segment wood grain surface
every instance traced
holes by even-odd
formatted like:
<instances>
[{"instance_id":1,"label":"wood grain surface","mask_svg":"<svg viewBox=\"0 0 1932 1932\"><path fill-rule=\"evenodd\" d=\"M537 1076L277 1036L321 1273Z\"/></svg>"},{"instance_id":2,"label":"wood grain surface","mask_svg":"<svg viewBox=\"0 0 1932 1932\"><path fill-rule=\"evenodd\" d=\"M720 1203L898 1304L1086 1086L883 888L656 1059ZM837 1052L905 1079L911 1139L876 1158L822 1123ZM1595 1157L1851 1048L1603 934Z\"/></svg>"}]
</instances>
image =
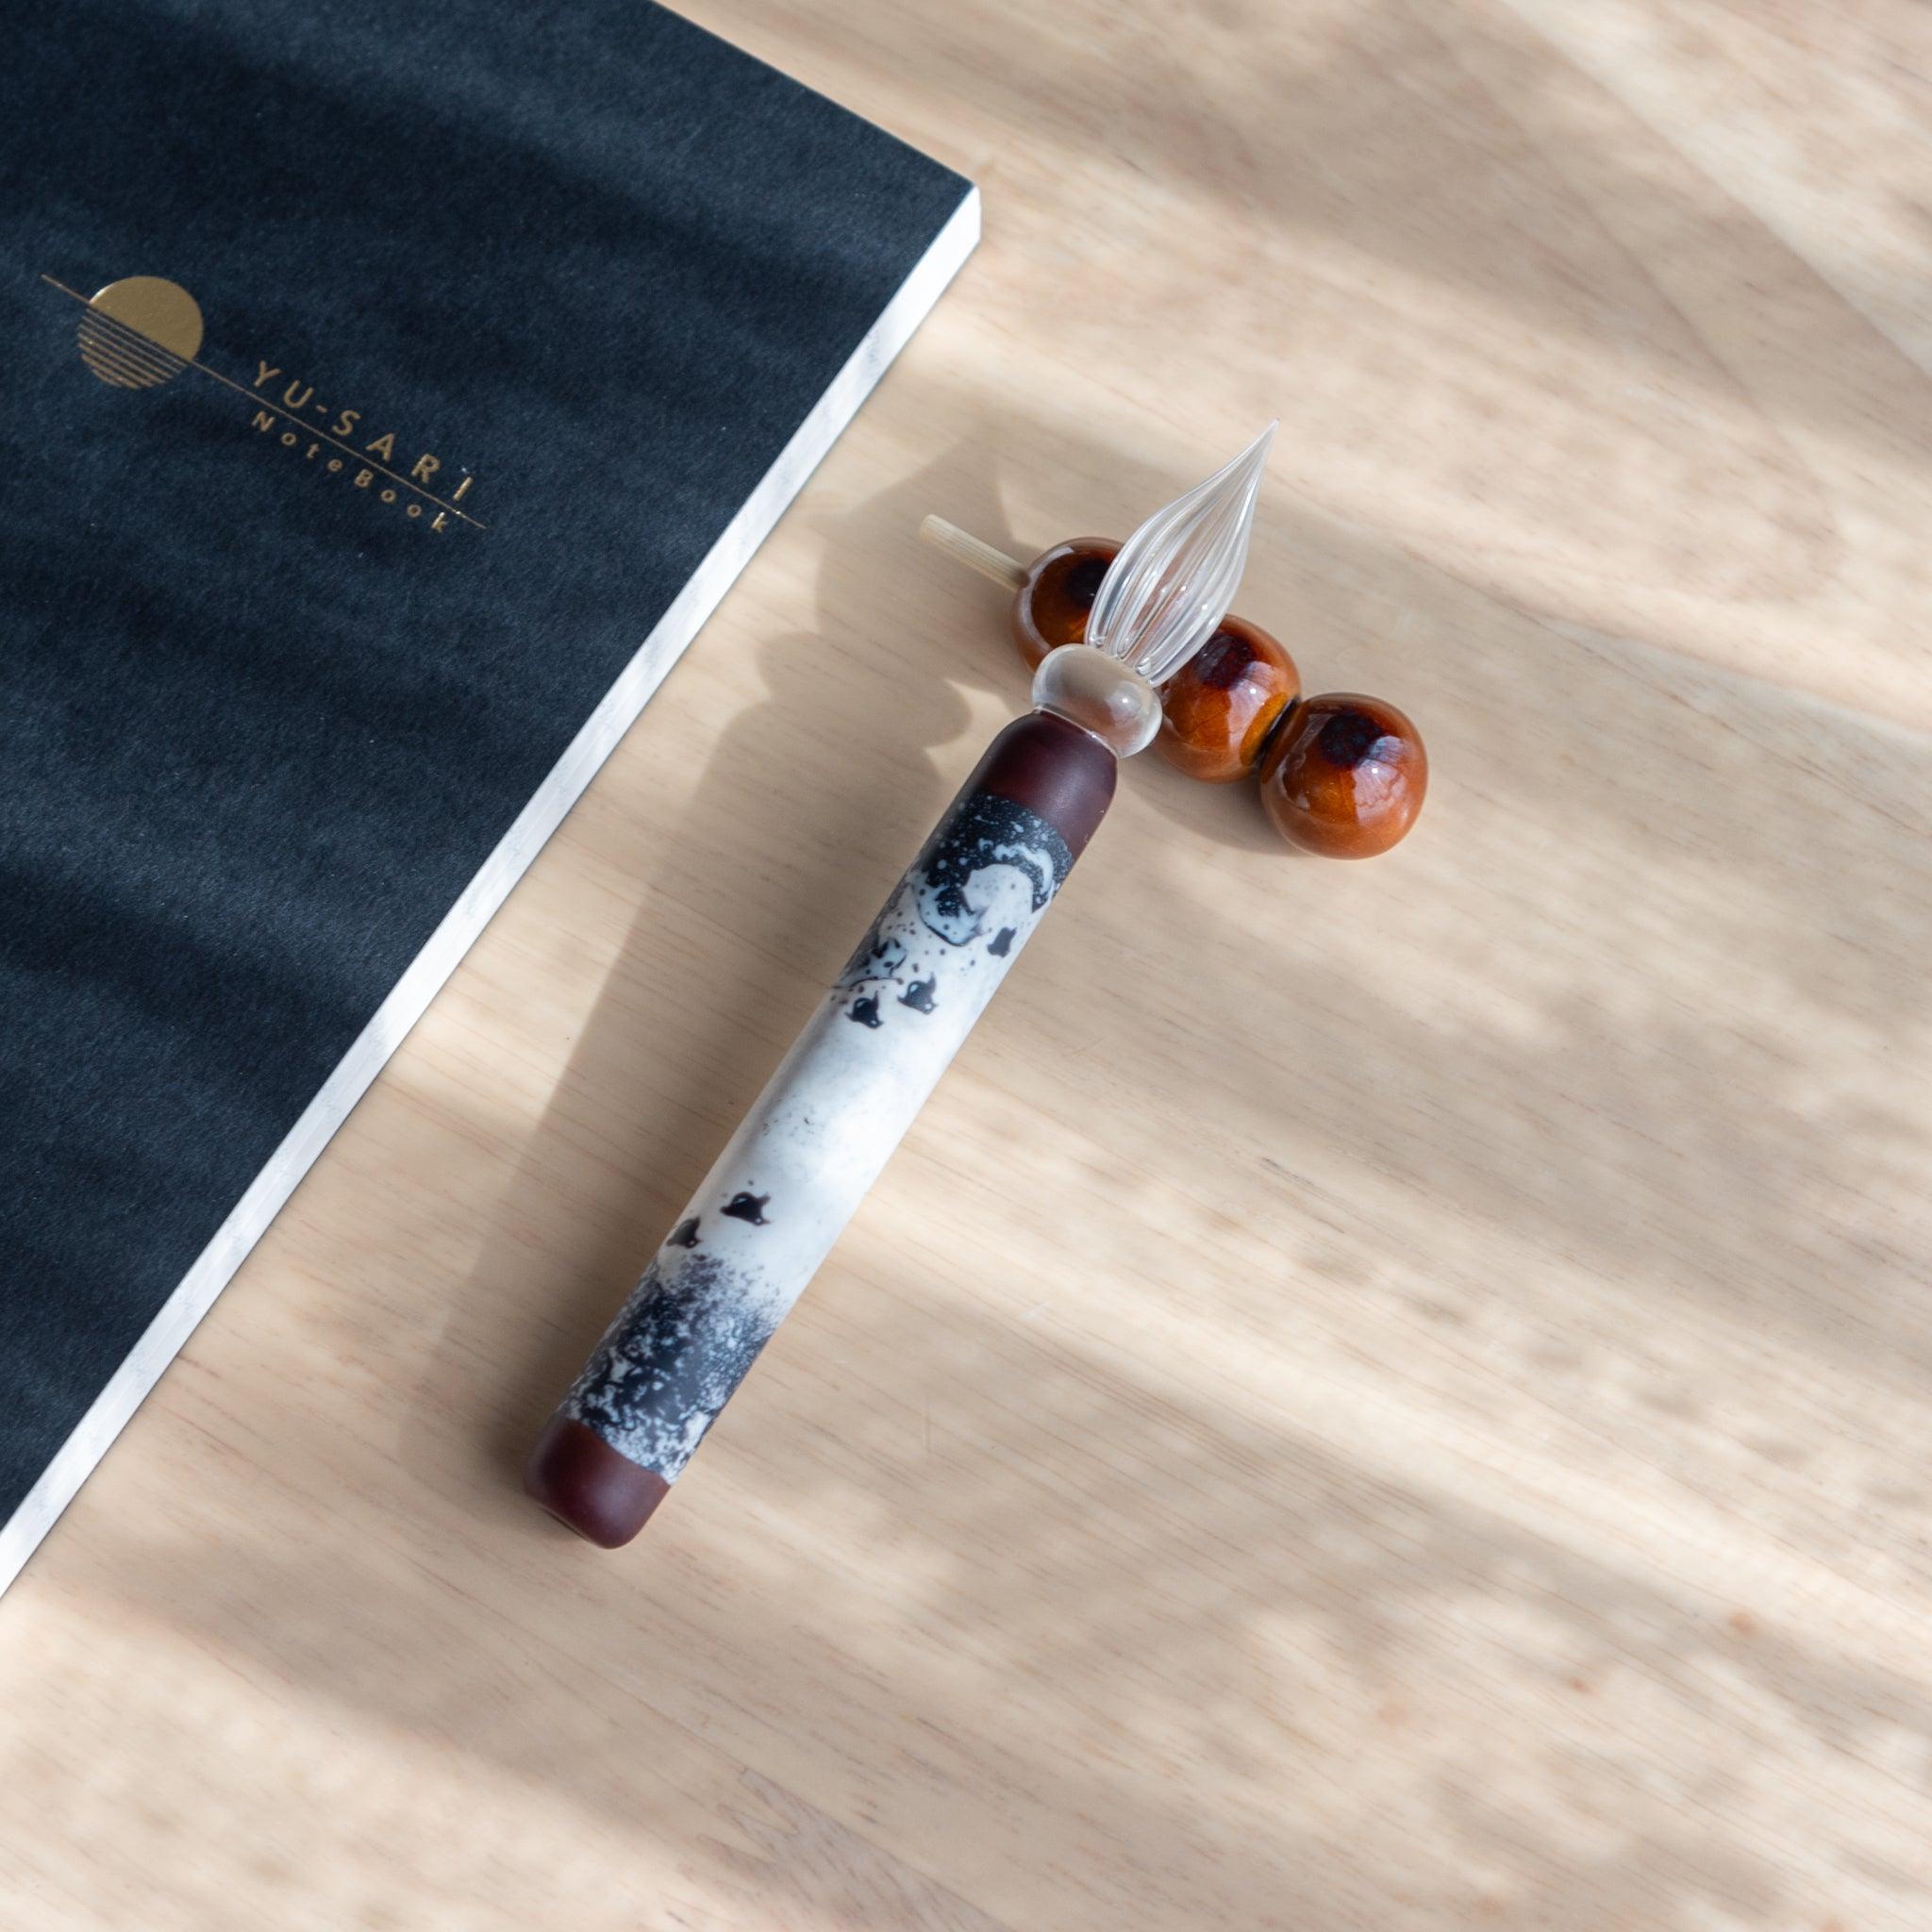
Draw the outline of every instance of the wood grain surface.
<instances>
[{"instance_id":1,"label":"wood grain surface","mask_svg":"<svg viewBox=\"0 0 1932 1932\"><path fill-rule=\"evenodd\" d=\"M1932 1209L1927 1203L1932 676L1925 553L1932 521L1932 16L1907 0L1214 0L1198 7L696 0L697 18L977 177L988 219L980 252L0 1607L0 1926L23 1929L683 1932L1865 1932L1932 1925ZM1432 793L1407 845L1358 867L1288 857L1247 793L1199 787L1144 758L1041 933L842 1243L643 1540L615 1557L569 1541L517 1494L514 1462L639 1267L1022 685L996 591L913 541L931 509L1017 553L1130 525L1281 415L1241 608L1291 645L1309 685L1385 693L1429 735Z\"/></svg>"}]
</instances>

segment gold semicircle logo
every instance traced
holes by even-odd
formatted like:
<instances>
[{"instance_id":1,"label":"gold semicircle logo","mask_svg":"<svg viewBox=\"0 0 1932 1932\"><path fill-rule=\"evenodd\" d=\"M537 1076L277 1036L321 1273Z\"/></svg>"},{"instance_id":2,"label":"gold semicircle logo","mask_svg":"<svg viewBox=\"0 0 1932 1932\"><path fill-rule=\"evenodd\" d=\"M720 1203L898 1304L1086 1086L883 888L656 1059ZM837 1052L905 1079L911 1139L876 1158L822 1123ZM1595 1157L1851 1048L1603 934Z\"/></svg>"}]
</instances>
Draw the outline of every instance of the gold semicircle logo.
<instances>
[{"instance_id":1,"label":"gold semicircle logo","mask_svg":"<svg viewBox=\"0 0 1932 1932\"><path fill-rule=\"evenodd\" d=\"M76 331L81 358L103 383L125 389L153 388L179 375L198 355L204 333L202 314L193 297L175 282L154 276L134 276L112 282L97 291L87 303Z\"/></svg>"}]
</instances>

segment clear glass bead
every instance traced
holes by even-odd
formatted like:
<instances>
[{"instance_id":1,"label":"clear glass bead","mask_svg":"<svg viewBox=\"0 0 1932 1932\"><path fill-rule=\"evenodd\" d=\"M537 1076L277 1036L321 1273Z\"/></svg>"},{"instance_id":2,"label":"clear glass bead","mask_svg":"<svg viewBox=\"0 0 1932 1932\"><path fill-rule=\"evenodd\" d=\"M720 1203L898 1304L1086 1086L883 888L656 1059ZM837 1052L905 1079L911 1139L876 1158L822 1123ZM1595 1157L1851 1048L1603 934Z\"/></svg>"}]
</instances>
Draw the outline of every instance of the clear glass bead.
<instances>
[{"instance_id":1,"label":"clear glass bead","mask_svg":"<svg viewBox=\"0 0 1932 1932\"><path fill-rule=\"evenodd\" d=\"M1106 652L1087 644L1067 644L1051 651L1036 670L1032 690L1034 706L1074 723L1096 737L1122 758L1144 749L1157 736L1162 716L1159 694L1144 677Z\"/></svg>"}]
</instances>

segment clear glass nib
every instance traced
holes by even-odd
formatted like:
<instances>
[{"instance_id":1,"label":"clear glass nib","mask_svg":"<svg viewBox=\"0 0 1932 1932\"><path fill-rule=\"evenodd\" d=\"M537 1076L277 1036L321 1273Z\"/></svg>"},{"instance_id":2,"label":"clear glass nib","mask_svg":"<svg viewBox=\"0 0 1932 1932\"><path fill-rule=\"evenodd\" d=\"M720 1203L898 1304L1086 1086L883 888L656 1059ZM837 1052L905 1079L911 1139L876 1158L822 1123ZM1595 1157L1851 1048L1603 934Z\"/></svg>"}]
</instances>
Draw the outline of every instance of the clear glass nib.
<instances>
[{"instance_id":1,"label":"clear glass nib","mask_svg":"<svg viewBox=\"0 0 1932 1932\"><path fill-rule=\"evenodd\" d=\"M1174 675L1205 644L1229 610L1243 571L1259 484L1277 423L1272 423L1255 441L1221 470L1147 519L1120 548L1094 599L1085 639L1157 685Z\"/></svg>"}]
</instances>

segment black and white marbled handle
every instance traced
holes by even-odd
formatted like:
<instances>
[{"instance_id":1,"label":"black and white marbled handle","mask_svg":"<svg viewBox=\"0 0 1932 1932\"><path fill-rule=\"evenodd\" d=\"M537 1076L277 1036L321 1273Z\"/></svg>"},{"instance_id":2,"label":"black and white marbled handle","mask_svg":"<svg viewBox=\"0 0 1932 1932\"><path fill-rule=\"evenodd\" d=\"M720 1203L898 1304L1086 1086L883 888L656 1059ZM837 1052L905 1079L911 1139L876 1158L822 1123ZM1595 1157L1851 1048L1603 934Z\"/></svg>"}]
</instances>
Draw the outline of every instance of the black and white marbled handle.
<instances>
[{"instance_id":1,"label":"black and white marbled handle","mask_svg":"<svg viewBox=\"0 0 1932 1932\"><path fill-rule=\"evenodd\" d=\"M1037 712L1011 724L994 741L676 1223L549 1424L525 1467L525 1486L554 1515L607 1547L627 1541L642 1525L838 1238L1041 918L1112 799L1118 761L1099 740L1058 716Z\"/></svg>"}]
</instances>

